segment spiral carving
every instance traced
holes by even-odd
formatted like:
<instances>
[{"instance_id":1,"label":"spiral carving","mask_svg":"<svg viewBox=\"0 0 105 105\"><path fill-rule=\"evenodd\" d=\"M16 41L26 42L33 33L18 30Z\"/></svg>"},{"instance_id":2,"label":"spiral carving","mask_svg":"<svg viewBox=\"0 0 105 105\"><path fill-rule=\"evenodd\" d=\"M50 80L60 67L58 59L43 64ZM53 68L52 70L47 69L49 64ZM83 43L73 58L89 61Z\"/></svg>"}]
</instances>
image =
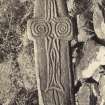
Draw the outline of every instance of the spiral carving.
<instances>
[{"instance_id":1,"label":"spiral carving","mask_svg":"<svg viewBox=\"0 0 105 105\"><path fill-rule=\"evenodd\" d=\"M38 37L44 37L50 34L51 28L49 23L43 20L41 20L37 19L39 20L34 20L31 24L31 32L34 38L35 36L35 38Z\"/></svg>"},{"instance_id":2,"label":"spiral carving","mask_svg":"<svg viewBox=\"0 0 105 105\"><path fill-rule=\"evenodd\" d=\"M66 38L71 39L72 37L72 24L70 20L68 19L61 19L57 22L56 23L55 30L57 37L63 39L61 38L66 39L68 39Z\"/></svg>"},{"instance_id":3,"label":"spiral carving","mask_svg":"<svg viewBox=\"0 0 105 105\"><path fill-rule=\"evenodd\" d=\"M39 38L39 37L43 38L48 36L52 36L50 37L66 40L72 40L73 36L72 22L69 18L65 17L61 18L55 18L50 20L40 19L34 19L28 22L28 32L32 34L29 34L29 38L33 40L35 38Z\"/></svg>"}]
</instances>

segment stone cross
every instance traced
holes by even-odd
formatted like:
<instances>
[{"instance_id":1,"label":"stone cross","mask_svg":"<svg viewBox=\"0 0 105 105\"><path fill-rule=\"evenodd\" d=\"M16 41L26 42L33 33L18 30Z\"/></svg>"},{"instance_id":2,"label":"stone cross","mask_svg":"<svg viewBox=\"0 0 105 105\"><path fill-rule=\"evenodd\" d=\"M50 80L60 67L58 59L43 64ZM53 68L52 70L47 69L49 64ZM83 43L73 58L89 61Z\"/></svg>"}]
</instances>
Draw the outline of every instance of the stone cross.
<instances>
[{"instance_id":1,"label":"stone cross","mask_svg":"<svg viewBox=\"0 0 105 105\"><path fill-rule=\"evenodd\" d=\"M73 25L71 20L69 16L68 17L68 12L67 7L66 0L35 0L34 14L34 18L28 21L27 26L27 30L28 38L34 42L35 65L35 70L36 74L37 84L39 99L39 105L75 105L74 99L73 88L73 79L71 59L71 52L70 41L72 40L73 34Z\"/></svg>"}]
</instances>

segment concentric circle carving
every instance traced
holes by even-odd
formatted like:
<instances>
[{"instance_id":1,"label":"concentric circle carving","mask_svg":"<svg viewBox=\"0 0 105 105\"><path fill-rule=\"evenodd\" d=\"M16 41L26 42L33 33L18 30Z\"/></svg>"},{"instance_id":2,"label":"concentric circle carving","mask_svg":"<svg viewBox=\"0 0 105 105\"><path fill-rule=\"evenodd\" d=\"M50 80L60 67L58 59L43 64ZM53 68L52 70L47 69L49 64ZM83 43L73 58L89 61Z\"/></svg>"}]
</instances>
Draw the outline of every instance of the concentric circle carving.
<instances>
[{"instance_id":1,"label":"concentric circle carving","mask_svg":"<svg viewBox=\"0 0 105 105\"><path fill-rule=\"evenodd\" d=\"M64 36L65 34L65 36L69 34L68 28L69 30L69 24L65 22L59 22L61 23L57 23L56 28L56 32L58 36Z\"/></svg>"},{"instance_id":2,"label":"concentric circle carving","mask_svg":"<svg viewBox=\"0 0 105 105\"><path fill-rule=\"evenodd\" d=\"M43 20L39 20L41 19L37 20L34 20L31 24L31 32L34 38L35 37L44 37L48 35L49 35L49 34L51 31L51 27L49 23Z\"/></svg>"},{"instance_id":3,"label":"concentric circle carving","mask_svg":"<svg viewBox=\"0 0 105 105\"><path fill-rule=\"evenodd\" d=\"M61 38L66 39L71 39L72 37L72 24L70 20L71 19L66 18L62 18L64 19L61 19L57 21L55 26L55 30L57 37L63 39Z\"/></svg>"}]
</instances>

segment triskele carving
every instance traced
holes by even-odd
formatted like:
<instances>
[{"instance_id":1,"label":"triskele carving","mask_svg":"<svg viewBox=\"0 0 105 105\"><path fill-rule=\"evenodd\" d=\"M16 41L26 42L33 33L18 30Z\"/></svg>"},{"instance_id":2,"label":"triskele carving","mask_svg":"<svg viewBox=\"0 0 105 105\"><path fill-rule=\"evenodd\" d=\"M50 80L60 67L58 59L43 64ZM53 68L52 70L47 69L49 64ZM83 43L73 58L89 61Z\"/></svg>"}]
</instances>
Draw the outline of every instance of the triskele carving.
<instances>
[{"instance_id":1,"label":"triskele carving","mask_svg":"<svg viewBox=\"0 0 105 105\"><path fill-rule=\"evenodd\" d=\"M70 19L66 17L62 18L57 18L56 20L56 18L48 20L43 19L39 19L35 18L35 19L29 21L28 28L28 29L31 33L32 38L31 39L35 38L34 39L41 37L39 38L43 37L42 38L49 36L53 34L53 38L68 40L71 40L72 38L72 34L73 36L72 31L72 23Z\"/></svg>"}]
</instances>

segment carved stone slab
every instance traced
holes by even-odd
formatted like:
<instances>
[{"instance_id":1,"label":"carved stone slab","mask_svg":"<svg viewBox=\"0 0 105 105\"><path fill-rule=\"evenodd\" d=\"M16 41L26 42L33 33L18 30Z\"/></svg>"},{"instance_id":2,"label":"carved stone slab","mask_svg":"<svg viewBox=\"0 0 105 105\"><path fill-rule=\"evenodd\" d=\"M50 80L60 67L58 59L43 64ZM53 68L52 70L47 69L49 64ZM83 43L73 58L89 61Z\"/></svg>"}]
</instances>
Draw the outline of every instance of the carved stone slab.
<instances>
[{"instance_id":1,"label":"carved stone slab","mask_svg":"<svg viewBox=\"0 0 105 105\"><path fill-rule=\"evenodd\" d=\"M27 31L29 39L33 40L34 42L35 63L35 68L37 80L37 84L39 96L39 104L42 105L74 105L74 100L72 84L72 77L71 72L72 69L70 65L71 65L71 61L70 44L69 44L73 34L72 33L72 22L68 16L67 13L66 3L65 0L36 0L35 3L35 9L34 14L35 12L35 18L31 20L28 21Z\"/></svg>"}]
</instances>

